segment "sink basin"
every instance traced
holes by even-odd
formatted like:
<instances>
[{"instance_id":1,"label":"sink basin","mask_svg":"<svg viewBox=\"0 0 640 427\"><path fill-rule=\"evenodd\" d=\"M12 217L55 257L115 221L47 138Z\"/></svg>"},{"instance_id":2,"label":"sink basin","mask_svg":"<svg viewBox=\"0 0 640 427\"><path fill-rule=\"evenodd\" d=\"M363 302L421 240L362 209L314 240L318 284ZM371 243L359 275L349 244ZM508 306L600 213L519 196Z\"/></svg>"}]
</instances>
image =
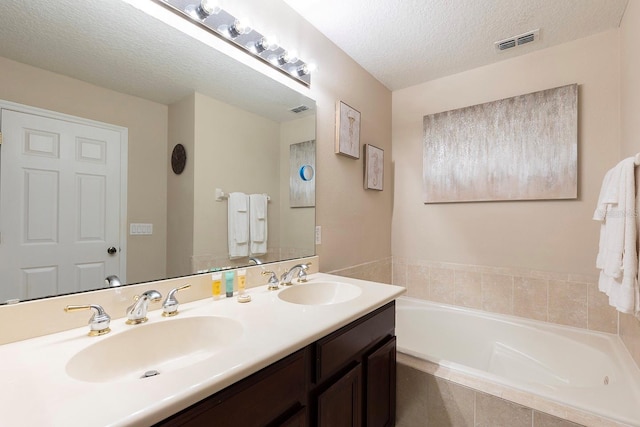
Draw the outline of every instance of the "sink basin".
<instances>
[{"instance_id":1,"label":"sink basin","mask_svg":"<svg viewBox=\"0 0 640 427\"><path fill-rule=\"evenodd\" d=\"M361 295L362 291L359 287L351 284L339 282L308 282L310 283L296 284L279 292L278 297L282 300L290 303L306 305L327 305L345 302L353 299Z\"/></svg>"},{"instance_id":2,"label":"sink basin","mask_svg":"<svg viewBox=\"0 0 640 427\"><path fill-rule=\"evenodd\" d=\"M178 318L135 326L126 326L127 330L120 333L99 338L97 342L79 352L70 359L66 367L67 374L77 380L89 382L109 382L127 379L145 378L179 369L207 359L239 339L243 331L242 324L232 319L224 317L203 316Z\"/></svg>"}]
</instances>

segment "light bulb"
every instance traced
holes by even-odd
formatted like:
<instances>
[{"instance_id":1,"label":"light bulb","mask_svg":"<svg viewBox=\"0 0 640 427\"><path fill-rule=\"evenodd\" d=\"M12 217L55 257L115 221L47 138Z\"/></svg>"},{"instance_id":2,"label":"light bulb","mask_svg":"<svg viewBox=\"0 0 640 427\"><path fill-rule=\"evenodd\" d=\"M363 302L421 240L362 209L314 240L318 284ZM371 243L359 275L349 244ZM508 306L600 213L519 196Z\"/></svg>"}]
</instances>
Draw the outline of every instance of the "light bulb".
<instances>
[{"instance_id":1,"label":"light bulb","mask_svg":"<svg viewBox=\"0 0 640 427\"><path fill-rule=\"evenodd\" d=\"M200 4L200 8L208 15L215 14L219 13L221 9L216 3L214 0L202 0Z\"/></svg>"},{"instance_id":2,"label":"light bulb","mask_svg":"<svg viewBox=\"0 0 640 427\"><path fill-rule=\"evenodd\" d=\"M302 64L302 65L296 68L295 70L299 77L300 76L301 77L310 73L310 72L309 68L307 64Z\"/></svg>"},{"instance_id":3,"label":"light bulb","mask_svg":"<svg viewBox=\"0 0 640 427\"><path fill-rule=\"evenodd\" d=\"M275 51L278 47L277 41L275 38L271 37L263 37L255 43L255 48L258 54L266 50Z\"/></svg>"},{"instance_id":4,"label":"light bulb","mask_svg":"<svg viewBox=\"0 0 640 427\"><path fill-rule=\"evenodd\" d=\"M232 25L228 27L228 33L231 38L235 38L241 35L250 33L252 30L248 24L246 20L236 19Z\"/></svg>"},{"instance_id":5,"label":"light bulb","mask_svg":"<svg viewBox=\"0 0 640 427\"><path fill-rule=\"evenodd\" d=\"M287 63L288 62L289 56L287 51L285 51L275 59L274 63L278 64L279 65L283 65Z\"/></svg>"},{"instance_id":6,"label":"light bulb","mask_svg":"<svg viewBox=\"0 0 640 427\"><path fill-rule=\"evenodd\" d=\"M298 61L299 60L297 52L295 50L291 50L289 51L288 52L288 58L287 62L292 64Z\"/></svg>"},{"instance_id":7,"label":"light bulb","mask_svg":"<svg viewBox=\"0 0 640 427\"><path fill-rule=\"evenodd\" d=\"M188 5L185 9L186 13L193 18L203 21L204 20L211 15L219 13L221 9L214 0L202 0L199 5L192 4Z\"/></svg>"}]
</instances>

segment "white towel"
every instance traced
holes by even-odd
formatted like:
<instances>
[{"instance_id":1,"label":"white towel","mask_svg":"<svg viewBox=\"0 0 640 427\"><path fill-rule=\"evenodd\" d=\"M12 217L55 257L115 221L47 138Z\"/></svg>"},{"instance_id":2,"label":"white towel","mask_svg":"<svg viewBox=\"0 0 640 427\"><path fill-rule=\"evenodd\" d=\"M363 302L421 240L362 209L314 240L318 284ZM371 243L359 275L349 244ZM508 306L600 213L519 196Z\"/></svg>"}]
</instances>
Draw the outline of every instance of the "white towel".
<instances>
[{"instance_id":1,"label":"white towel","mask_svg":"<svg viewBox=\"0 0 640 427\"><path fill-rule=\"evenodd\" d=\"M245 193L234 192L229 194L228 203L228 236L229 258L245 257L249 256L249 226L248 203L248 197Z\"/></svg>"},{"instance_id":2,"label":"white towel","mask_svg":"<svg viewBox=\"0 0 640 427\"><path fill-rule=\"evenodd\" d=\"M601 222L599 250L596 261L596 267L601 270L599 281L599 290L609 295L609 303L621 312L633 314L640 318L640 301L638 285L638 260L636 248L637 240L636 207L635 166L634 158L630 157L622 161L605 175L598 202L593 219Z\"/></svg>"},{"instance_id":3,"label":"white towel","mask_svg":"<svg viewBox=\"0 0 640 427\"><path fill-rule=\"evenodd\" d=\"M252 255L262 255L267 253L267 207L268 199L266 195L262 194L253 194L249 196L250 216L250 251Z\"/></svg>"}]
</instances>

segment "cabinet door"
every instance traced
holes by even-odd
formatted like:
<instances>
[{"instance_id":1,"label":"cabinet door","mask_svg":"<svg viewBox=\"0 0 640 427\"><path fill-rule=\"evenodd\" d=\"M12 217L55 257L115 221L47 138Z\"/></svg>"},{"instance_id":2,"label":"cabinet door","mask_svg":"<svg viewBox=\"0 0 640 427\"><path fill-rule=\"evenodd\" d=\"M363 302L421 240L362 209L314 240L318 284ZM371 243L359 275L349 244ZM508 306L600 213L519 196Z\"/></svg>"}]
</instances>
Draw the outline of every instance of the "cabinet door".
<instances>
[{"instance_id":1,"label":"cabinet door","mask_svg":"<svg viewBox=\"0 0 640 427\"><path fill-rule=\"evenodd\" d=\"M368 427L389 427L395 425L396 383L396 338L392 337L388 342L365 358L366 380L366 396L365 425Z\"/></svg>"},{"instance_id":2,"label":"cabinet door","mask_svg":"<svg viewBox=\"0 0 640 427\"><path fill-rule=\"evenodd\" d=\"M301 408L298 412L279 425L279 427L306 427L306 417L307 415L306 408Z\"/></svg>"},{"instance_id":3,"label":"cabinet door","mask_svg":"<svg viewBox=\"0 0 640 427\"><path fill-rule=\"evenodd\" d=\"M318 396L318 427L361 427L362 400L362 378L362 369L360 363L351 370Z\"/></svg>"}]
</instances>

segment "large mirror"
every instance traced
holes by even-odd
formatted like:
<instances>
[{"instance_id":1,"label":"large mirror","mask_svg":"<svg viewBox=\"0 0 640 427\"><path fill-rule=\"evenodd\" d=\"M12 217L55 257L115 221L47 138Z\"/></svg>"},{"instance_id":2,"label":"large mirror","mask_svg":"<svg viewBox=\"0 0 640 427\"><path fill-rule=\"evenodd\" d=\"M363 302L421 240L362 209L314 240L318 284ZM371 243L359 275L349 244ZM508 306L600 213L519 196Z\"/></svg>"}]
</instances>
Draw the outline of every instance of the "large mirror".
<instances>
[{"instance_id":1,"label":"large mirror","mask_svg":"<svg viewBox=\"0 0 640 427\"><path fill-rule=\"evenodd\" d=\"M0 302L38 298L105 287L107 276L117 275L123 285L226 268L314 255L315 208L313 204L315 156L315 103L301 91L290 88L162 22L122 0L57 0L3 0L0 4L0 92L3 141L0 149ZM70 173L65 167L67 160L92 164L89 170L84 163ZM236 243L248 245L248 251L229 252ZM291 200L300 191L306 192L303 205ZM100 253L105 260L82 257L93 252ZM115 170L112 182L101 170ZM111 136L121 149L112 152ZM236 228L245 221L249 223L245 229ZM111 161L114 169L104 166Z\"/></svg>"}]
</instances>

